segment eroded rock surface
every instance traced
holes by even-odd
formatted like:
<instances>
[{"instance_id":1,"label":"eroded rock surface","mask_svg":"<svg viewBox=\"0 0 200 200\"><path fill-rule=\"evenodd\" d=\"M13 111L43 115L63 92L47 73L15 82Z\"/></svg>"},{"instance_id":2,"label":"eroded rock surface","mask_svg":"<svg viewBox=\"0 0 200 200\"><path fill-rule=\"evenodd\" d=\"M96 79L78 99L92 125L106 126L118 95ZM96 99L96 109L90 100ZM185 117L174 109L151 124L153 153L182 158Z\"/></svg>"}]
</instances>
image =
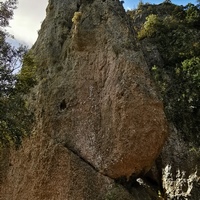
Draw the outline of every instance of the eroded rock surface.
<instances>
[{"instance_id":1,"label":"eroded rock surface","mask_svg":"<svg viewBox=\"0 0 200 200\"><path fill-rule=\"evenodd\" d=\"M0 200L54 200L56 199L61 200L67 200L93 199L97 200L110 199L116 195L122 200L135 200L122 186L115 184L113 180L100 174L76 155L60 144L55 144L53 140L39 137L34 137L32 142L28 141L24 144L24 148L18 152L13 154L10 159L10 169L8 175L8 179L4 181L4 186L0 192Z\"/></svg>"},{"instance_id":2,"label":"eroded rock surface","mask_svg":"<svg viewBox=\"0 0 200 200\"><path fill-rule=\"evenodd\" d=\"M144 59L132 32L129 28L125 13L121 5L118 1L96 1L87 3L83 3L80 7L76 7L78 1L69 1L58 8L59 3L50 2L52 9L49 13L43 25L37 42L33 50L35 51L40 62L40 67L44 68L41 74L43 81L38 88L39 94L37 105L40 105L37 110L42 112L42 118L44 121L45 132L52 138L58 141L74 151L90 163L98 170L107 175L113 178L117 178L147 171L151 165L153 160L157 157L165 140L167 133L166 122L161 101L158 98L149 76ZM77 12L81 13L79 19L71 25L71 20ZM70 29L63 27L61 22L66 20L70 27ZM55 20L56 16L54 13L58 9L60 14L59 20ZM63 37L62 44L59 44L59 40L62 36L63 32L69 33ZM49 52L54 49L52 56ZM43 61L46 61L43 67Z\"/></svg>"},{"instance_id":3,"label":"eroded rock surface","mask_svg":"<svg viewBox=\"0 0 200 200\"><path fill-rule=\"evenodd\" d=\"M149 170L153 162L159 154L167 136L167 125L163 109L162 103L157 96L155 89L151 81L145 60L133 33L123 7L119 1L97 0L89 1L67 0L50 0L47 10L47 16L39 33L38 39L32 50L38 66L38 84L34 89L32 103L35 107L36 123L33 139L28 142L16 156L11 157L12 166L9 170L5 186L2 190L5 195L0 199L30 199L84 199L88 200L99 199L112 199L106 197L107 192L116 185L112 179L124 177L136 176ZM118 199L142 199L129 195L120 185ZM72 17L76 19L72 24ZM147 195L145 199L151 199Z\"/></svg>"}]
</instances>

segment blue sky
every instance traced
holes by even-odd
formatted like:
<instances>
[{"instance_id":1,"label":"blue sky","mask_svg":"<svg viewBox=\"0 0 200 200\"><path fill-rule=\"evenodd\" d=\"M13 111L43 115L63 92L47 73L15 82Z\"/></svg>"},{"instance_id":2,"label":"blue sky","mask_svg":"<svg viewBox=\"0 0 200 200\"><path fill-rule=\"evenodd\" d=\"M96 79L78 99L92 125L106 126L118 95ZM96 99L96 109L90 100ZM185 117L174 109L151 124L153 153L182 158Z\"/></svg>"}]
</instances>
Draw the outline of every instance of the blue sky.
<instances>
[{"instance_id":1,"label":"blue sky","mask_svg":"<svg viewBox=\"0 0 200 200\"><path fill-rule=\"evenodd\" d=\"M139 2L139 0L124 0L125 3L124 4L125 9L133 9L137 8L137 6ZM190 0L192 1L184 0L171 0L172 3L180 5L187 5L185 4L191 3L196 4L196 0ZM148 3L146 2L153 4L158 4L163 2L165 0L142 0L143 3Z\"/></svg>"}]
</instances>

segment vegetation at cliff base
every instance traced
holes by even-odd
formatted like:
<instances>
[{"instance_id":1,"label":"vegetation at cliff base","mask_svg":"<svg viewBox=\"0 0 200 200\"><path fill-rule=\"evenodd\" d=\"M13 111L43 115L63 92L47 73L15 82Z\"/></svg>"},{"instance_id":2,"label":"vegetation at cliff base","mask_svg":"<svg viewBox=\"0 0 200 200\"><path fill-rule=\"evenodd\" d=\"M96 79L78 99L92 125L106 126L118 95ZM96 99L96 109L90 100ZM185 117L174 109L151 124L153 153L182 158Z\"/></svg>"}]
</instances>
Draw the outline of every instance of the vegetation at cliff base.
<instances>
[{"instance_id":1,"label":"vegetation at cliff base","mask_svg":"<svg viewBox=\"0 0 200 200\"><path fill-rule=\"evenodd\" d=\"M35 83L35 79L34 74L35 70L35 66L31 57L27 52L26 47L22 46L18 48L13 47L10 43L7 42L7 38L11 36L3 29L9 25L9 21L13 16L13 11L16 7L17 1L15 0L8 0L4 2L0 2L0 147L4 146L8 146L12 144L19 145L21 142L21 140L24 136L29 134L30 132L31 125L33 121L33 116L27 108L26 103L24 96ZM16 69L20 67L23 59L24 61L24 66L19 74L16 74Z\"/></svg>"},{"instance_id":2,"label":"vegetation at cliff base","mask_svg":"<svg viewBox=\"0 0 200 200\"><path fill-rule=\"evenodd\" d=\"M182 134L184 139L197 145L200 145L200 4L195 5L190 3L185 6L180 6L173 4L169 1L165 1L164 3L157 5L139 3L138 9L127 12L133 20L133 27L136 31L138 35L138 38L143 46L148 43L152 48L148 51L152 51L155 45L163 62L158 63L153 61L148 63L153 76L161 93L165 108L166 113L169 120L174 123L177 128Z\"/></svg>"}]
</instances>

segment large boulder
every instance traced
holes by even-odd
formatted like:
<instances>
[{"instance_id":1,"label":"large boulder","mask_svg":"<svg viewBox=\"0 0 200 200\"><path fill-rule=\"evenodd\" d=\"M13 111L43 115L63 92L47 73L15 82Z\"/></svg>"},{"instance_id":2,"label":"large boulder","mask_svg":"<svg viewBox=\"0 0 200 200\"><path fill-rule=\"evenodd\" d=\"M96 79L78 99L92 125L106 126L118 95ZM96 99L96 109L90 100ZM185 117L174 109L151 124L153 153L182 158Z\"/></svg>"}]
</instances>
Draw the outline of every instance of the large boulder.
<instances>
[{"instance_id":1,"label":"large boulder","mask_svg":"<svg viewBox=\"0 0 200 200\"><path fill-rule=\"evenodd\" d=\"M152 163L158 155L163 145L167 135L167 126L162 104L156 93L155 89L151 81L150 77L145 61L132 31L130 27L124 10L119 1L105 1L95 0L95 1L79 5L79 1L51 2L47 17L42 26L39 37L33 49L38 60L41 81L37 88L38 96L36 103L38 116L38 121L43 121L43 131L55 140L75 152L98 170L112 178L118 178L122 176L130 176L133 174L145 173L150 167Z\"/></svg>"},{"instance_id":2,"label":"large boulder","mask_svg":"<svg viewBox=\"0 0 200 200\"><path fill-rule=\"evenodd\" d=\"M38 70L37 75L38 83L33 90L29 101L35 113L36 120L32 138L25 143L19 152L11 153L9 168L1 192L1 200L24 199L53 199L83 199L87 200L100 199L151 199L144 191L135 196L130 194L120 185L112 193L112 188L116 186L114 179L135 177L148 171L159 154L167 136L167 125L162 103L158 97L154 86L151 80L145 60L125 12L119 1L97 0L89 1L67 0L50 0L47 10L47 16L39 32L39 37L32 50Z\"/></svg>"}]
</instances>

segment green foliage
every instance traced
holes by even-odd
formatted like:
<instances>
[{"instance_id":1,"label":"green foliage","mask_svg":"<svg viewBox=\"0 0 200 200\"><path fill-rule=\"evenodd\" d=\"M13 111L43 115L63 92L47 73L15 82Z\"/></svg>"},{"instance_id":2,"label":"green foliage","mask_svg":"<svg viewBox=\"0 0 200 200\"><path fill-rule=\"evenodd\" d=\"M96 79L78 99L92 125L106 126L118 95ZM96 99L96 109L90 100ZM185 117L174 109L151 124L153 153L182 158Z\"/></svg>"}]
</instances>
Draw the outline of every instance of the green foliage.
<instances>
[{"instance_id":1,"label":"green foliage","mask_svg":"<svg viewBox=\"0 0 200 200\"><path fill-rule=\"evenodd\" d=\"M186 19L187 23L193 26L200 26L200 11L197 6L194 5L190 3L186 6Z\"/></svg>"},{"instance_id":2,"label":"green foliage","mask_svg":"<svg viewBox=\"0 0 200 200\"><path fill-rule=\"evenodd\" d=\"M152 44L157 46L165 65L157 66L153 65L149 66L157 85L161 92L167 116L176 126L186 140L192 142L193 144L200 145L200 68L200 12L199 7L192 4L189 4L184 7L165 2L164 4L156 5L140 6L140 15L146 16L142 24L135 20L137 16L133 18L138 27L138 38L141 40L145 39ZM138 11L134 11L135 15L137 15Z\"/></svg>"},{"instance_id":3,"label":"green foliage","mask_svg":"<svg viewBox=\"0 0 200 200\"><path fill-rule=\"evenodd\" d=\"M144 2L141 0L140 0L138 4L138 9L144 5Z\"/></svg>"},{"instance_id":4,"label":"green foliage","mask_svg":"<svg viewBox=\"0 0 200 200\"><path fill-rule=\"evenodd\" d=\"M0 145L2 146L15 144L17 147L21 143L21 139L25 136L30 135L31 125L34 120L34 116L30 112L26 106L26 102L24 96L29 92L30 88L34 86L36 82L35 74L36 68L33 60L29 53L24 56L24 64L19 74L14 74L12 69L10 71L10 64L6 70L6 66L1 65L1 69L0 84L1 88L0 99ZM15 59L19 54L14 55Z\"/></svg>"},{"instance_id":5,"label":"green foliage","mask_svg":"<svg viewBox=\"0 0 200 200\"><path fill-rule=\"evenodd\" d=\"M17 82L16 87L17 85L17 90L24 93L25 94L29 92L30 88L31 88L37 83L36 78L36 72L37 68L35 63L34 58L30 50L23 58L23 65L21 70L17 77Z\"/></svg>"},{"instance_id":6,"label":"green foliage","mask_svg":"<svg viewBox=\"0 0 200 200\"><path fill-rule=\"evenodd\" d=\"M200 121L200 87L200 58L198 57L192 57L194 58L184 60L181 65L181 66L176 68L176 98L178 93L179 94L179 98L178 99L174 99L174 110L175 112L173 121L175 121L179 129L183 129L181 128L184 127L184 132L188 134L189 137L193 140L199 141L200 137L200 134L197 134L198 133L200 133L200 125L199 127ZM184 114L181 113L184 111ZM195 134L191 134L193 133L197 133Z\"/></svg>"},{"instance_id":7,"label":"green foliage","mask_svg":"<svg viewBox=\"0 0 200 200\"><path fill-rule=\"evenodd\" d=\"M1 98L0 101L0 106L1 110L0 115L0 146L6 146L14 144L17 146L21 143L21 139L25 136L30 134L29 133L31 127L30 126L33 120L33 115L29 113L28 109L26 107L24 99L19 95L21 94L10 94L10 96L6 98Z\"/></svg>"},{"instance_id":8,"label":"green foliage","mask_svg":"<svg viewBox=\"0 0 200 200\"><path fill-rule=\"evenodd\" d=\"M17 0L7 0L3 2L1 0L0 5L0 27L5 27L9 25L9 20L12 19L13 15L13 10L16 9Z\"/></svg>"},{"instance_id":9,"label":"green foliage","mask_svg":"<svg viewBox=\"0 0 200 200\"><path fill-rule=\"evenodd\" d=\"M0 146L8 146L13 144L17 146L21 143L21 139L25 136L30 134L31 125L33 121L33 116L26 107L26 103L24 99L24 96L35 83L35 65L34 65L30 55L28 53L25 57L23 56L27 51L25 47L21 46L17 48L12 47L5 39L10 35L1 28L9 25L9 19L11 19L13 14L13 9L16 8L16 0L8 0L4 2L5 3L0 2L0 53ZM19 75L16 74L16 69L20 67L23 57L24 57L24 65Z\"/></svg>"},{"instance_id":10,"label":"green foliage","mask_svg":"<svg viewBox=\"0 0 200 200\"><path fill-rule=\"evenodd\" d=\"M157 15L153 14L150 14L147 18L146 16L146 21L143 26L141 30L138 33L138 38L141 39L145 38L146 37L155 37L157 32L161 26L162 24L160 20Z\"/></svg>"},{"instance_id":11,"label":"green foliage","mask_svg":"<svg viewBox=\"0 0 200 200\"><path fill-rule=\"evenodd\" d=\"M198 145L199 145L200 134L200 103L199 105L200 99L200 57L194 57L193 58L184 60L179 67L176 67L173 72L167 74L167 71L161 68L156 66L152 67L152 73L155 80L161 92L163 99L167 116L170 121L174 122L176 126L182 133L184 138Z\"/></svg>"}]
</instances>

